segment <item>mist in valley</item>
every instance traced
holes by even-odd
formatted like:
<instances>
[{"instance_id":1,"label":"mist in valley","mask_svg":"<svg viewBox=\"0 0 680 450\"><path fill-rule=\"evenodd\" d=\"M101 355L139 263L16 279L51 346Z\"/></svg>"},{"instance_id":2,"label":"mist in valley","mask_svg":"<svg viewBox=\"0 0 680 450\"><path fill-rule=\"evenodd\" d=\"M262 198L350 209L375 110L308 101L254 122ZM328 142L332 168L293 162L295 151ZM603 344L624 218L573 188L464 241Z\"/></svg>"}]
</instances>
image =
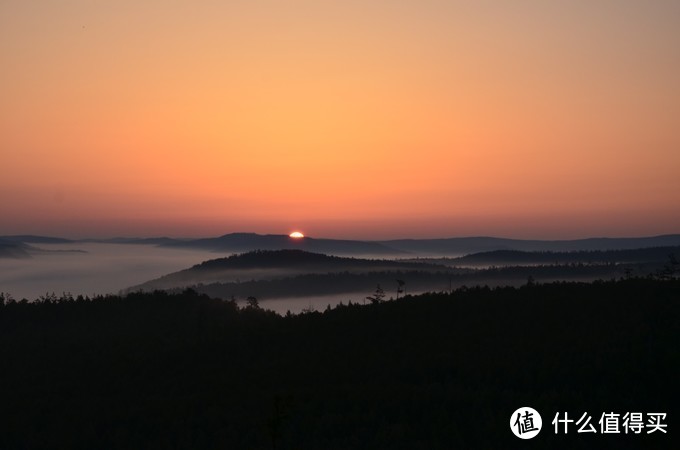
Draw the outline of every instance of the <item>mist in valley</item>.
<instances>
[{"instance_id":1,"label":"mist in valley","mask_svg":"<svg viewBox=\"0 0 680 450\"><path fill-rule=\"evenodd\" d=\"M216 253L205 250L171 248L148 245L127 244L79 243L65 244L39 244L40 249L54 251L36 255L28 259L0 258L0 292L10 293L14 298L33 300L47 293L61 294L65 292L77 295L110 294L168 273L183 269L207 260L229 255ZM81 252L72 252L67 250L81 250Z\"/></svg>"},{"instance_id":2,"label":"mist in valley","mask_svg":"<svg viewBox=\"0 0 680 450\"><path fill-rule=\"evenodd\" d=\"M412 254L410 259L401 258L389 260L374 254L369 258L351 258L316 254L294 249L278 250L263 250L237 254L212 248L194 248L132 243L78 242L64 243L32 243L31 258L0 258L0 290L18 300L25 298L31 300L54 293L57 297L64 293L89 296L164 289L177 293L190 288L214 298L233 299L243 303L249 297L257 297L261 307L281 314L323 310L343 302L361 303L380 286L386 294L386 300L401 293L445 292L464 286L521 286L530 280L535 282L604 280L633 276L645 276L667 270L669 255L680 254L680 247L659 247L624 251L546 252L497 251L467 255L461 258L424 258L422 254Z\"/></svg>"},{"instance_id":3,"label":"mist in valley","mask_svg":"<svg viewBox=\"0 0 680 450\"><path fill-rule=\"evenodd\" d=\"M31 301L45 295L55 293L58 297L63 293L87 296L114 294L129 290L137 290L137 286L178 271L183 271L203 262L229 256L233 253L190 248L168 247L145 244L130 244L75 242L64 244L36 244L43 252L38 252L30 258L0 258L0 291L9 294L17 300L24 299ZM203 278L188 277L178 284L154 287L158 288L184 287L212 281L239 283L255 280L278 279L308 273L325 273L325 269L315 270L310 267L305 270L279 267L235 270L219 270ZM360 302L371 293L372 288L363 292L307 296L293 298L286 296L274 298L267 296L261 299L261 306L283 314L289 310L293 313L298 313L305 309L323 310L328 305L334 306L341 302ZM383 259L378 255L366 255L371 259ZM244 302L245 296L237 300Z\"/></svg>"}]
</instances>

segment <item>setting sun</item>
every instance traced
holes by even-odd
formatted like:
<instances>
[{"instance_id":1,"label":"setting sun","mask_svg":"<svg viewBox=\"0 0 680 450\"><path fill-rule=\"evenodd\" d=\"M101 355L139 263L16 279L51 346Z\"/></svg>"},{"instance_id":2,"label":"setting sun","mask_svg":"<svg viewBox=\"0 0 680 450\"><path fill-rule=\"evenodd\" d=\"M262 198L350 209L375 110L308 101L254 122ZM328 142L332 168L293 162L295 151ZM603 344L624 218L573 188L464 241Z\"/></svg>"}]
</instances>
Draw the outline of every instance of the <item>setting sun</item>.
<instances>
[{"instance_id":1,"label":"setting sun","mask_svg":"<svg viewBox=\"0 0 680 450\"><path fill-rule=\"evenodd\" d=\"M291 238L295 239L299 239L304 238L304 234L298 231L294 231L288 236Z\"/></svg>"}]
</instances>

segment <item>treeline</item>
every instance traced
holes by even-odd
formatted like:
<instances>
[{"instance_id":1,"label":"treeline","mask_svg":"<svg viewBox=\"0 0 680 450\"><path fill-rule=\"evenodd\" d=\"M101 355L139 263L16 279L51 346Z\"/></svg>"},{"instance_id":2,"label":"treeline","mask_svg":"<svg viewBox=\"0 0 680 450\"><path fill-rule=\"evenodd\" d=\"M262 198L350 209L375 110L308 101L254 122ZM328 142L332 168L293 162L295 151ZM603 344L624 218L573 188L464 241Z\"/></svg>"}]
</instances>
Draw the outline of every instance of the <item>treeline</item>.
<instances>
[{"instance_id":1,"label":"treeline","mask_svg":"<svg viewBox=\"0 0 680 450\"><path fill-rule=\"evenodd\" d=\"M421 270L401 271L371 271L363 273L343 272L319 274L307 274L275 279L234 282L220 282L188 285L193 289L211 296L226 299L253 296L263 299L303 296L313 296L341 294L371 293L378 284L384 289L387 295L396 297L399 280L405 281L405 291L417 293L429 291L435 292L446 291L464 286L484 285L495 286L524 284L529 279L540 282L563 280L591 281L597 279L614 279L623 277L654 273L662 269L662 264L637 264L633 265L603 264L578 264L496 267L481 269L452 268L448 270L425 271ZM168 290L175 293L180 292L188 286Z\"/></svg>"},{"instance_id":2,"label":"treeline","mask_svg":"<svg viewBox=\"0 0 680 450\"><path fill-rule=\"evenodd\" d=\"M229 269L245 269L284 268L289 267L332 270L345 269L369 269L377 266L399 268L412 268L416 265L412 262L382 259L378 260L336 256L293 249L285 249L283 250L257 250L215 259L203 262L192 267L192 269L209 271ZM429 268L441 268L441 266L425 263L417 263L417 267L424 269Z\"/></svg>"},{"instance_id":3,"label":"treeline","mask_svg":"<svg viewBox=\"0 0 680 450\"><path fill-rule=\"evenodd\" d=\"M156 279L128 288L127 292L141 289L146 290L181 288L195 284L219 282L224 283L235 282L241 279L257 278L258 280L279 278L310 273L321 273L397 271L447 271L447 267L428 263L386 260L375 260L334 256L291 249L292 250L259 250L206 261L187 269L165 275Z\"/></svg>"},{"instance_id":4,"label":"treeline","mask_svg":"<svg viewBox=\"0 0 680 450\"><path fill-rule=\"evenodd\" d=\"M201 292L220 297L255 295L271 298L363 292L371 285L395 283L395 279L410 279L410 292L449 290L453 287L474 284L502 285L522 283L530 277L540 281L573 280L588 281L626 276L643 276L662 270L664 265L675 258L668 248L664 248L603 252L574 252L571 262L558 263L546 262L559 257L557 253L493 252L456 259L374 260L340 257L295 250L255 251L207 261L189 268L128 288L121 293L172 289L176 292L189 286L195 286ZM621 257L640 261L623 263L614 259L596 264L594 255L605 255L602 259Z\"/></svg>"},{"instance_id":5,"label":"treeline","mask_svg":"<svg viewBox=\"0 0 680 450\"><path fill-rule=\"evenodd\" d=\"M529 443L534 448L671 448L670 441L678 431L680 355L676 349L680 330L680 280L634 279L589 283L528 284L518 288L464 288L451 293L428 294L364 306L344 305L326 311L282 317L255 307L239 308L235 302L218 300L191 290L176 295L160 292L89 298L47 296L36 302L0 301L0 449L175 449L377 449L526 448L527 442L514 438L508 425L511 412L522 406L534 406L543 416L544 431ZM587 411L597 419L602 412L667 412L668 434L634 435L554 435L549 421L557 411L578 417Z\"/></svg>"}]
</instances>

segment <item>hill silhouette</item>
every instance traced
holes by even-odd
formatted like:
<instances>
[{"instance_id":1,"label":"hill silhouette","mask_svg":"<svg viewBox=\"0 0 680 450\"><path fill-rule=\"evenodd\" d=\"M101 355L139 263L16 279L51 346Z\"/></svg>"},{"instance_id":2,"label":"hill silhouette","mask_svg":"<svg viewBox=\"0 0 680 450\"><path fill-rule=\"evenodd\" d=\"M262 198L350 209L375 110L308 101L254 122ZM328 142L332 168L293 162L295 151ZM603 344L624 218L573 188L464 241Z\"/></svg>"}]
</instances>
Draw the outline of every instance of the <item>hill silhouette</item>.
<instances>
[{"instance_id":1,"label":"hill silhouette","mask_svg":"<svg viewBox=\"0 0 680 450\"><path fill-rule=\"evenodd\" d=\"M129 237L125 238L68 240L60 238L28 235L10 236L0 236L0 239L28 243L71 243L82 242L155 245L165 247L198 249L221 253L241 253L256 250L298 249L312 252L348 256L381 257L405 257L410 254L420 256L440 256L457 257L473 253L503 250L510 250L532 252L543 252L600 251L659 247L680 246L680 235L676 234L651 237L631 238L596 238L569 240L529 240L488 237L468 237L433 239L410 239L371 241L314 238L292 239L286 235L264 235L253 233L230 233L219 237L203 238L175 238L161 237L143 238Z\"/></svg>"},{"instance_id":2,"label":"hill silhouette","mask_svg":"<svg viewBox=\"0 0 680 450\"><path fill-rule=\"evenodd\" d=\"M0 236L0 240L15 242L27 243L48 244L53 244L72 243L77 241L68 239L56 237L43 236L33 235L10 235L8 236Z\"/></svg>"},{"instance_id":3,"label":"hill silhouette","mask_svg":"<svg viewBox=\"0 0 680 450\"><path fill-rule=\"evenodd\" d=\"M536 251L542 252L547 251L562 252L573 251L634 249L651 247L680 246L680 234L673 234L651 237L629 238L593 238L569 240L533 240L511 239L491 237L473 237L430 239L409 239L378 241L383 245L405 252L436 255L459 255L500 250L511 250L531 252Z\"/></svg>"},{"instance_id":4,"label":"hill silhouette","mask_svg":"<svg viewBox=\"0 0 680 450\"><path fill-rule=\"evenodd\" d=\"M670 254L680 255L680 246L672 246L668 247L656 247L620 250L604 250L557 252L550 251L540 252L530 252L514 250L498 250L487 252L475 253L456 258L441 258L435 259L421 258L413 261L425 261L438 264L471 266L506 265L549 264L565 264L576 263L593 264L654 263L667 262Z\"/></svg>"},{"instance_id":5,"label":"hill silhouette","mask_svg":"<svg viewBox=\"0 0 680 450\"><path fill-rule=\"evenodd\" d=\"M284 298L348 294L348 298L362 299L380 285L386 290L388 296L398 296L398 280L404 283L408 292L414 293L447 291L462 286L486 285L491 286L520 286L530 279L540 282L564 280L579 281L653 275L664 270L669 260L668 256L676 247L598 252L565 252L561 253L500 251L470 255L456 259L372 260L324 255L296 250L256 251L207 261L189 268L128 288L124 292L163 290L179 292L188 287L211 296L225 299L234 298L241 299L252 296L265 300Z\"/></svg>"},{"instance_id":6,"label":"hill silhouette","mask_svg":"<svg viewBox=\"0 0 680 450\"><path fill-rule=\"evenodd\" d=\"M373 260L334 256L297 250L259 250L207 261L187 269L166 275L128 289L128 291L179 288L206 283L223 282L237 282L255 280L270 280L306 274L359 273L390 271L449 271L445 266L424 262L412 262L388 260Z\"/></svg>"},{"instance_id":7,"label":"hill silhouette","mask_svg":"<svg viewBox=\"0 0 680 450\"><path fill-rule=\"evenodd\" d=\"M280 268L291 267L303 269L334 270L343 270L381 267L404 268L422 268L427 267L436 268L441 266L430 263L402 261L365 259L335 256L299 250L290 250L258 250L207 261L194 266L194 270L234 269L273 268Z\"/></svg>"},{"instance_id":8,"label":"hill silhouette","mask_svg":"<svg viewBox=\"0 0 680 450\"><path fill-rule=\"evenodd\" d=\"M15 259L30 258L29 250L32 248L26 244L22 242L17 242L9 240L4 239L0 239L0 258L11 258Z\"/></svg>"},{"instance_id":9,"label":"hill silhouette","mask_svg":"<svg viewBox=\"0 0 680 450\"><path fill-rule=\"evenodd\" d=\"M255 250L270 250L293 249L303 250L311 252L341 255L398 255L404 253L400 250L394 249L377 242L348 240L328 239L320 239L309 237L294 239L286 235L262 235L254 233L232 233L215 238L207 238L165 243L164 246L192 248L198 248L218 252L245 252Z\"/></svg>"}]
</instances>

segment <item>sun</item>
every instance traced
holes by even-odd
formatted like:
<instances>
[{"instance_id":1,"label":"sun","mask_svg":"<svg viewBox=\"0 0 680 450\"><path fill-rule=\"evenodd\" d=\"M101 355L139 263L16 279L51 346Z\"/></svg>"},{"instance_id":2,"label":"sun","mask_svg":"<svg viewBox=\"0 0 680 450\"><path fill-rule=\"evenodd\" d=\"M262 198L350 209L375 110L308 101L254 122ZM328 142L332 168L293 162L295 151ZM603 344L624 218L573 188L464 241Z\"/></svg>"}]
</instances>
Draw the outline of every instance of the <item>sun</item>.
<instances>
[{"instance_id":1,"label":"sun","mask_svg":"<svg viewBox=\"0 0 680 450\"><path fill-rule=\"evenodd\" d=\"M289 237L295 239L299 239L304 238L304 234L298 231L293 231L295 232L290 233Z\"/></svg>"}]
</instances>

